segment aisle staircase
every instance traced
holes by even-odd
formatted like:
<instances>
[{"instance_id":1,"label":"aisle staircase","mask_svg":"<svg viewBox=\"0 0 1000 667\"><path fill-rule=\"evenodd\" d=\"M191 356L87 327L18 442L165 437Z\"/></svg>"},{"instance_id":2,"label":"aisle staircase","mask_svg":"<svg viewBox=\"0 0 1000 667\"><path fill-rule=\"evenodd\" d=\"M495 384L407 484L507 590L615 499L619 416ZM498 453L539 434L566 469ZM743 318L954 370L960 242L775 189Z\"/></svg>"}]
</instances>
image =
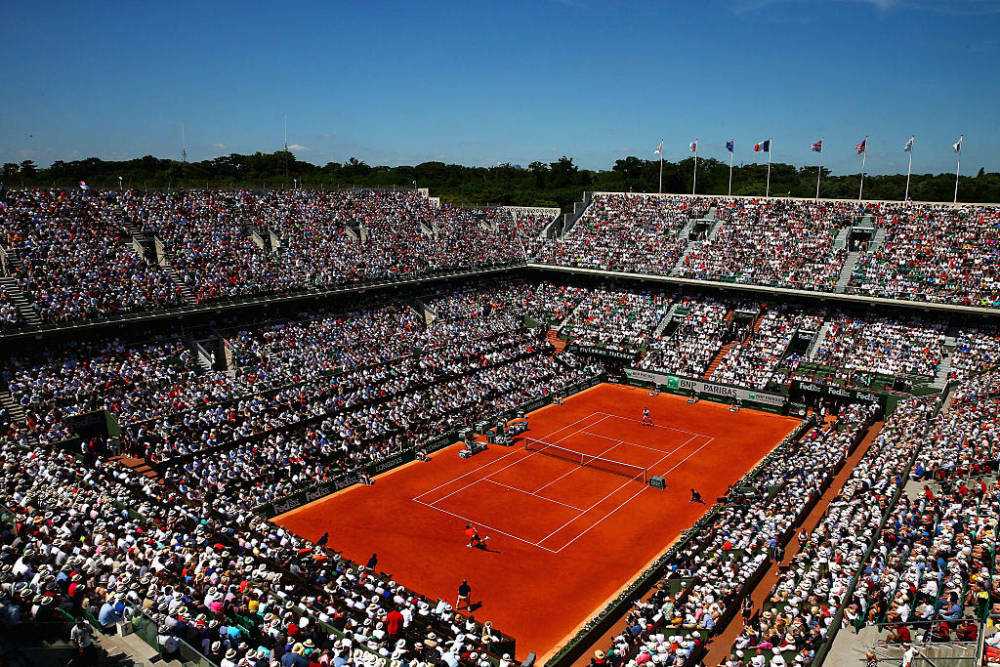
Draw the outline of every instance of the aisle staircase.
<instances>
[{"instance_id":1,"label":"aisle staircase","mask_svg":"<svg viewBox=\"0 0 1000 667\"><path fill-rule=\"evenodd\" d=\"M815 359L816 351L822 344L831 329L832 324L828 321L824 321L819 331L807 350L806 358L811 361Z\"/></svg>"},{"instance_id":2,"label":"aisle staircase","mask_svg":"<svg viewBox=\"0 0 1000 667\"><path fill-rule=\"evenodd\" d=\"M848 243L848 239L851 229L850 225L841 228L835 238L833 245L833 250L838 250L846 248Z\"/></svg>"},{"instance_id":3,"label":"aisle staircase","mask_svg":"<svg viewBox=\"0 0 1000 667\"><path fill-rule=\"evenodd\" d=\"M117 463L122 466L131 470L135 473L146 477L154 481L159 479L159 473L147 463L144 459L125 455L118 455L109 458L107 462Z\"/></svg>"},{"instance_id":4,"label":"aisle staircase","mask_svg":"<svg viewBox=\"0 0 1000 667\"><path fill-rule=\"evenodd\" d=\"M547 332L546 337L547 340L555 350L556 354L561 354L565 349L567 345L567 341L564 339L559 337L559 331L554 327L550 327Z\"/></svg>"},{"instance_id":5,"label":"aisle staircase","mask_svg":"<svg viewBox=\"0 0 1000 667\"><path fill-rule=\"evenodd\" d=\"M653 338L659 338L666 327L674 318L681 302L674 302L668 311L661 320L654 331Z\"/></svg>"},{"instance_id":6,"label":"aisle staircase","mask_svg":"<svg viewBox=\"0 0 1000 667\"><path fill-rule=\"evenodd\" d=\"M0 290L5 292L16 307L21 317L27 325L32 328L41 328L42 322L37 313L15 278L11 276L0 277ZM17 260L8 255L9 260L12 266L17 266Z\"/></svg>"},{"instance_id":7,"label":"aisle staircase","mask_svg":"<svg viewBox=\"0 0 1000 667\"><path fill-rule=\"evenodd\" d=\"M871 245L868 252L874 252L879 249L884 242L887 235L886 229L882 227L878 227L875 232Z\"/></svg>"},{"instance_id":8,"label":"aisle staircase","mask_svg":"<svg viewBox=\"0 0 1000 667\"><path fill-rule=\"evenodd\" d=\"M22 406L15 401L9 391L5 390L0 391L0 406L3 406L7 411L13 421L23 422L25 419L25 412Z\"/></svg>"},{"instance_id":9,"label":"aisle staircase","mask_svg":"<svg viewBox=\"0 0 1000 667\"><path fill-rule=\"evenodd\" d=\"M703 380L710 380L712 375L723 359L738 342L734 340L723 345L712 360L702 377Z\"/></svg>"},{"instance_id":10,"label":"aisle staircase","mask_svg":"<svg viewBox=\"0 0 1000 667\"><path fill-rule=\"evenodd\" d=\"M165 263L161 268L170 278L176 286L183 298L186 304L191 305L197 305L194 295L190 288L185 284L176 271L169 263Z\"/></svg>"},{"instance_id":11,"label":"aisle staircase","mask_svg":"<svg viewBox=\"0 0 1000 667\"><path fill-rule=\"evenodd\" d=\"M855 268L859 261L861 253L856 251L854 252L849 252L843 266L834 290L837 293L844 293L853 275Z\"/></svg>"},{"instance_id":12,"label":"aisle staircase","mask_svg":"<svg viewBox=\"0 0 1000 667\"><path fill-rule=\"evenodd\" d=\"M948 384L950 372L952 367L952 350L945 346L943 349L943 357L936 370L935 376L930 386L935 389L943 391Z\"/></svg>"}]
</instances>

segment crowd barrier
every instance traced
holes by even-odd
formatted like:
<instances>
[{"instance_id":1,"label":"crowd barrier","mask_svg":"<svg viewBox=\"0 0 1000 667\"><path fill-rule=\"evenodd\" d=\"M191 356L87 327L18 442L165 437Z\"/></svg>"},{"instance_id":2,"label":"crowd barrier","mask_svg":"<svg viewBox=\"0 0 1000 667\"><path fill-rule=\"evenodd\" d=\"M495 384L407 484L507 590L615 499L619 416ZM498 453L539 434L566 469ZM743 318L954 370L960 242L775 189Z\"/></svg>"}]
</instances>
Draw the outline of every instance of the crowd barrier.
<instances>
[{"instance_id":1,"label":"crowd barrier","mask_svg":"<svg viewBox=\"0 0 1000 667\"><path fill-rule=\"evenodd\" d=\"M685 395L694 395L727 401L739 401L745 404L751 404L771 411L784 409L789 401L787 396L753 390L733 385L708 382L682 376L630 368L626 368L623 373L631 383L641 386L655 386L668 392Z\"/></svg>"}]
</instances>

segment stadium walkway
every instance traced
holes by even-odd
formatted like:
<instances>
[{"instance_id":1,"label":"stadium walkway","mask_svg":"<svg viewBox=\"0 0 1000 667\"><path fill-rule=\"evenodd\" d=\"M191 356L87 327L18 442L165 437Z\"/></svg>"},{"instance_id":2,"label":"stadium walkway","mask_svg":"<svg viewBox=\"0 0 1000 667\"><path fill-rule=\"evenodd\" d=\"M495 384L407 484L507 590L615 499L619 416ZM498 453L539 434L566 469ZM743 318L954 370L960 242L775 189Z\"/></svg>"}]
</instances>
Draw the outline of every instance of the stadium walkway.
<instances>
[{"instance_id":1,"label":"stadium walkway","mask_svg":"<svg viewBox=\"0 0 1000 667\"><path fill-rule=\"evenodd\" d=\"M830 503L837 495L858 463L882 429L884 422L878 421L872 425L859 445L796 532L803 529L810 532L816 527ZM742 629L742 622L738 613L723 632L710 642L704 664L710 667L717 665L725 659L735 639ZM786 549L783 559L778 565L772 564L751 595L755 611L759 609L776 582L778 574L778 568L787 565L798 552L799 548L797 540L793 539ZM587 667L596 650L606 650L614 637L624 630L624 617L609 630L596 640L588 650L574 663L572 667ZM643 596L643 600L648 599L654 591L650 590Z\"/></svg>"}]
</instances>

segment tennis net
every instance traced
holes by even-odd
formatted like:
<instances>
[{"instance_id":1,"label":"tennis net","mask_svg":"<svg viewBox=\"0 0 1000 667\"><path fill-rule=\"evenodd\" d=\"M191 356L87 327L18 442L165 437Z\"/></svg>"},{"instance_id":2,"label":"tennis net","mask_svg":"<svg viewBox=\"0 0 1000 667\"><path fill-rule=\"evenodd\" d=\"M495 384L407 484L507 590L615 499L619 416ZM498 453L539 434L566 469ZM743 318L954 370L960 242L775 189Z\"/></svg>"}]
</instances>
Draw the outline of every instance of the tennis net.
<instances>
[{"instance_id":1,"label":"tennis net","mask_svg":"<svg viewBox=\"0 0 1000 667\"><path fill-rule=\"evenodd\" d=\"M544 441L526 437L522 439L525 451L534 452L568 461L584 467L590 467L626 477L646 482L648 469L644 467L590 454Z\"/></svg>"}]
</instances>

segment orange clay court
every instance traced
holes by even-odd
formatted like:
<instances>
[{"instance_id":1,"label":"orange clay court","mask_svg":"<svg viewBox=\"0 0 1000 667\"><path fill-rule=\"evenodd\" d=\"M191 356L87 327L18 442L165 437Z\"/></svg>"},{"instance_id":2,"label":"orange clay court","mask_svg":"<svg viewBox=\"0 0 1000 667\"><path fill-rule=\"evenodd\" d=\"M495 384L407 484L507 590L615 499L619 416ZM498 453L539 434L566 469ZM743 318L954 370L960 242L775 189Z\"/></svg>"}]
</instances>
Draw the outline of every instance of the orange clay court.
<instances>
[{"instance_id":1,"label":"orange clay court","mask_svg":"<svg viewBox=\"0 0 1000 667\"><path fill-rule=\"evenodd\" d=\"M459 444L438 451L431 462L415 462L381 475L373 486L355 486L277 517L273 521L313 541L328 530L331 544L352 561L364 563L376 551L380 567L401 583L433 599L440 597L454 605L458 583L466 577L473 589L472 602L480 605L474 615L517 639L517 658L535 650L543 658L560 645L703 514L708 506L692 504L690 490L695 487L710 505L793 430L799 420L745 409L733 414L725 405L704 401L690 405L684 397L663 394L653 397L644 389L604 383L530 414L528 437L625 464L584 466L544 452L526 450L521 442L515 447L493 446L467 460L458 458ZM489 539L487 551L467 548L463 529L468 521ZM665 475L667 490L653 489L641 480L645 469L648 475ZM655 426L642 424L642 408L649 407Z\"/></svg>"}]
</instances>

